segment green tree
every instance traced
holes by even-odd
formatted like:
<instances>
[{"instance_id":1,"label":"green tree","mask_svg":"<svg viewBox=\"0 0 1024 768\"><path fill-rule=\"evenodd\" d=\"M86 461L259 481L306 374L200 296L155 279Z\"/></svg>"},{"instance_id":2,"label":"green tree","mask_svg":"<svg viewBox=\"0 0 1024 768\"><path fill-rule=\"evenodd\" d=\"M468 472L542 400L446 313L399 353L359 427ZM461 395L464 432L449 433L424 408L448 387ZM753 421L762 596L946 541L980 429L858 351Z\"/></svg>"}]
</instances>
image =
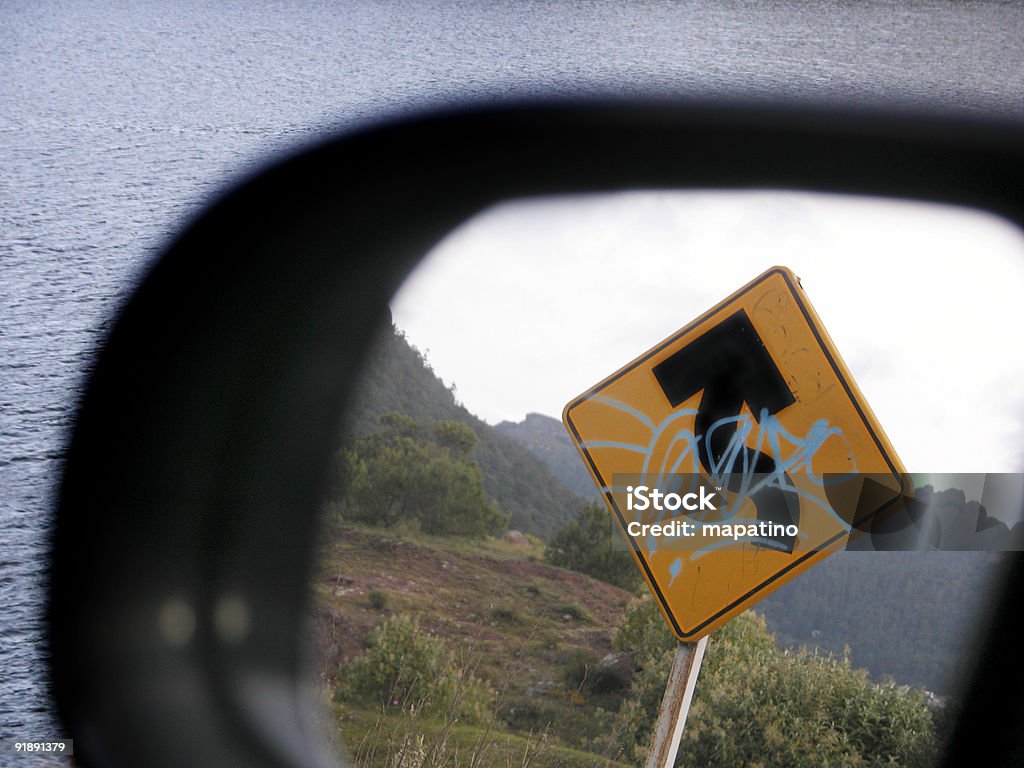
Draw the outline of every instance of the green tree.
<instances>
[{"instance_id":1,"label":"green tree","mask_svg":"<svg viewBox=\"0 0 1024 768\"><path fill-rule=\"evenodd\" d=\"M469 427L454 421L438 421L430 429L410 417L390 412L381 418L382 430L359 438L338 457L338 485L343 489L340 507L342 516L352 520L390 527L401 521L415 521L426 533L480 537L500 532L507 524L507 519L487 496L480 467L468 457L477 437Z\"/></svg>"},{"instance_id":2,"label":"green tree","mask_svg":"<svg viewBox=\"0 0 1024 768\"><path fill-rule=\"evenodd\" d=\"M613 522L607 509L601 502L589 502L582 507L575 518L559 531L552 539L544 552L548 562L557 566L580 572L627 590L636 591L643 581L634 558L624 547L624 541L613 527Z\"/></svg>"},{"instance_id":3,"label":"green tree","mask_svg":"<svg viewBox=\"0 0 1024 768\"><path fill-rule=\"evenodd\" d=\"M434 440L439 446L447 451L454 458L465 460L478 442L477 434L467 425L453 420L438 420L434 426Z\"/></svg>"}]
</instances>

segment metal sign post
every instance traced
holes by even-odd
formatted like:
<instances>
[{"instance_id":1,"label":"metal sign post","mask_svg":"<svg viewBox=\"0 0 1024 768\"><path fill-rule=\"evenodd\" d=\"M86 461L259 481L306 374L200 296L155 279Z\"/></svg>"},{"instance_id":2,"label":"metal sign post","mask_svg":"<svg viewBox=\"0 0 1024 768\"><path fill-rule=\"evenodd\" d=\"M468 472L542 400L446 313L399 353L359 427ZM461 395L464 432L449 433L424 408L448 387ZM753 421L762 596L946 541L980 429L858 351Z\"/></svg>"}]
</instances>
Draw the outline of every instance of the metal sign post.
<instances>
[{"instance_id":1,"label":"metal sign post","mask_svg":"<svg viewBox=\"0 0 1024 768\"><path fill-rule=\"evenodd\" d=\"M695 643L680 643L676 651L652 738L651 746L645 768L670 768L674 764L708 639L706 635Z\"/></svg>"}]
</instances>

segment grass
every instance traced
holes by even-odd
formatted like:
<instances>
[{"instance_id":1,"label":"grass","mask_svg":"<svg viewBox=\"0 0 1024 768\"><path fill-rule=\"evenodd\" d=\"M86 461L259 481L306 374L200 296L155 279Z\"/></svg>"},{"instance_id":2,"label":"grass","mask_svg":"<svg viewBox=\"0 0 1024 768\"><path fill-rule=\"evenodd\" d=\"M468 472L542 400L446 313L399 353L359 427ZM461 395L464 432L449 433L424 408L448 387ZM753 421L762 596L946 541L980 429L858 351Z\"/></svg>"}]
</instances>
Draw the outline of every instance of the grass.
<instances>
[{"instance_id":1,"label":"grass","mask_svg":"<svg viewBox=\"0 0 1024 768\"><path fill-rule=\"evenodd\" d=\"M577 659L599 659L611 651L611 635L631 597L628 593L584 575L545 565L540 544L516 545L500 540L476 541L334 523L325 542L319 574L314 585L316 596L315 630L324 688L332 692L342 686L345 667L364 652L367 635L389 614L406 614L418 620L425 631L443 640L457 659L472 656L473 671L496 692L496 713L489 724L469 724L401 714L401 707L381 711L365 703L347 700L335 704L335 719L351 752L361 751L361 766L395 768L420 768L424 765L465 766L521 766L530 765L600 766L617 765L598 753L603 709L614 708L619 701L606 695L592 697L568 669ZM381 601L373 594L385 594L386 610L374 606ZM425 764L423 748L436 750Z\"/></svg>"},{"instance_id":2,"label":"grass","mask_svg":"<svg viewBox=\"0 0 1024 768\"><path fill-rule=\"evenodd\" d=\"M405 758L406 768L425 766L472 766L476 768L505 768L530 766L562 766L566 768L608 768L625 765L558 743L548 731L520 733L478 724L449 726L443 718L412 719L397 711L387 712L346 703L335 705L341 733L357 768L395 768L395 763ZM440 743L444 746L429 754L430 747Z\"/></svg>"}]
</instances>

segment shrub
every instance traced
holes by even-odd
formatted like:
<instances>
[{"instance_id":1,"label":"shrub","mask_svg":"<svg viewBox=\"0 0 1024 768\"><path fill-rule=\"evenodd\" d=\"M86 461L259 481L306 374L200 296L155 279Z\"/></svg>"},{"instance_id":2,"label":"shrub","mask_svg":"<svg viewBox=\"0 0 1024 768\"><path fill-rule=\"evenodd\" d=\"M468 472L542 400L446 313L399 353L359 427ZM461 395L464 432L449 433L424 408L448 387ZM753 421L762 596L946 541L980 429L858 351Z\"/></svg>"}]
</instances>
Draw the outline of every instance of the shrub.
<instances>
[{"instance_id":1,"label":"shrub","mask_svg":"<svg viewBox=\"0 0 1024 768\"><path fill-rule=\"evenodd\" d=\"M920 692L892 684L876 685L869 680L865 671L852 668L848 660L805 651L793 652L778 649L761 616L748 612L731 621L711 636L678 755L683 765L722 766L753 765L775 766L802 765L847 767L890 764L913 768L933 765L937 746L931 715ZM618 712L616 727L623 752L642 763L676 646L652 600L637 601L628 611L615 637L615 645L635 650L640 671L633 677L631 694Z\"/></svg>"},{"instance_id":2,"label":"shrub","mask_svg":"<svg viewBox=\"0 0 1024 768\"><path fill-rule=\"evenodd\" d=\"M367 594L369 605L376 610L384 610L387 606L389 598L388 593L382 590L374 589Z\"/></svg>"},{"instance_id":3,"label":"shrub","mask_svg":"<svg viewBox=\"0 0 1024 768\"><path fill-rule=\"evenodd\" d=\"M553 537L545 552L545 557L550 564L580 572L627 590L634 591L641 585L642 579L632 555L624 549L616 548L615 537L620 535L614 528L609 512L601 503L591 502L581 508L576 517Z\"/></svg>"},{"instance_id":4,"label":"shrub","mask_svg":"<svg viewBox=\"0 0 1024 768\"><path fill-rule=\"evenodd\" d=\"M564 673L566 685L571 689L580 690L586 689L598 661L597 657L589 649L575 648L570 651L566 660Z\"/></svg>"},{"instance_id":5,"label":"shrub","mask_svg":"<svg viewBox=\"0 0 1024 768\"><path fill-rule=\"evenodd\" d=\"M506 527L508 518L487 495L480 466L467 457L477 438L470 428L453 421L437 421L432 431L407 416L388 414L382 417L382 430L362 437L338 454L335 467L338 500L335 505L342 516L350 520L391 527L403 522L414 522L424 533L481 537L498 533Z\"/></svg>"},{"instance_id":6,"label":"shrub","mask_svg":"<svg viewBox=\"0 0 1024 768\"><path fill-rule=\"evenodd\" d=\"M417 621L399 613L383 621L370 635L368 651L341 673L346 689L343 694L371 700L385 706L395 706L410 710L436 712L447 711L451 717L471 721L484 720L489 713L492 695L467 665L456 665L441 641L424 631Z\"/></svg>"}]
</instances>

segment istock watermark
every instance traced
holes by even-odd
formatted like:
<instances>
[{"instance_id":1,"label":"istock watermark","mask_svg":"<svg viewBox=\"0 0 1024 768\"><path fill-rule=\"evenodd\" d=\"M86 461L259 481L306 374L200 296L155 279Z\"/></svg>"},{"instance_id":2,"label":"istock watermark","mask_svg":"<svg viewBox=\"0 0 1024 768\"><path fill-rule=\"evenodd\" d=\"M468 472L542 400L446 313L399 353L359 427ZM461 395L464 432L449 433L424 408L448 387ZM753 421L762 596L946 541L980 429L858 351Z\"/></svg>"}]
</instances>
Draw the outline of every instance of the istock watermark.
<instances>
[{"instance_id":1,"label":"istock watermark","mask_svg":"<svg viewBox=\"0 0 1024 768\"><path fill-rule=\"evenodd\" d=\"M618 474L602 489L619 532L614 536L615 546L630 549L637 545L650 552L669 549L703 552L725 547L731 549L749 545L795 555L818 549L1024 551L1024 476L1018 473L959 474L837 473L734 473L651 474ZM633 543L622 536L623 529Z\"/></svg>"},{"instance_id":2,"label":"istock watermark","mask_svg":"<svg viewBox=\"0 0 1024 768\"><path fill-rule=\"evenodd\" d=\"M666 493L658 488L651 489L647 485L631 486L626 487L627 497L627 511L645 511L649 509L675 511L681 508L690 511L717 511L717 507L713 505L713 500L719 490L709 492L705 485L700 485L698 491L681 494L670 492Z\"/></svg>"}]
</instances>

